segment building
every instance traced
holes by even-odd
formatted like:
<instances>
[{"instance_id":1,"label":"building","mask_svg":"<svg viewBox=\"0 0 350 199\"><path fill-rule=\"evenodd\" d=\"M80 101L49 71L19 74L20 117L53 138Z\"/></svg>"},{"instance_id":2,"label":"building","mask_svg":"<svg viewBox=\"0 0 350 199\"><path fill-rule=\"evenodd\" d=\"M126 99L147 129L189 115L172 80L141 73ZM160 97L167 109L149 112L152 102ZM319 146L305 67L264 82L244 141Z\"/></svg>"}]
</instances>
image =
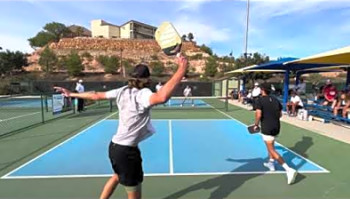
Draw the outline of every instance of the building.
<instances>
[{"instance_id":1,"label":"building","mask_svg":"<svg viewBox=\"0 0 350 199\"><path fill-rule=\"evenodd\" d=\"M108 23L102 20L95 20L91 21L91 27L92 37L114 38L138 39L154 39L154 34L156 30L156 27L149 25L133 20L131 20L119 26Z\"/></svg>"}]
</instances>

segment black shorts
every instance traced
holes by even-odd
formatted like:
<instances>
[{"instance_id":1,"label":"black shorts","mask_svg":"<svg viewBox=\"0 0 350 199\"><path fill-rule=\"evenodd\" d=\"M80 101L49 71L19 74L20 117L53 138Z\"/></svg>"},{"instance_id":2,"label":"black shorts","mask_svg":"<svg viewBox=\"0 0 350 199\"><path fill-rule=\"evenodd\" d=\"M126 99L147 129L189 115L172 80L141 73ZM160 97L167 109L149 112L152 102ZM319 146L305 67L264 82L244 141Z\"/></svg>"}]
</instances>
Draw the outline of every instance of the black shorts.
<instances>
[{"instance_id":1,"label":"black shorts","mask_svg":"<svg viewBox=\"0 0 350 199\"><path fill-rule=\"evenodd\" d=\"M109 148L109 156L114 172L118 175L120 184L127 186L136 186L143 182L142 160L140 151L138 147L124 146L116 144L111 141Z\"/></svg>"}]
</instances>

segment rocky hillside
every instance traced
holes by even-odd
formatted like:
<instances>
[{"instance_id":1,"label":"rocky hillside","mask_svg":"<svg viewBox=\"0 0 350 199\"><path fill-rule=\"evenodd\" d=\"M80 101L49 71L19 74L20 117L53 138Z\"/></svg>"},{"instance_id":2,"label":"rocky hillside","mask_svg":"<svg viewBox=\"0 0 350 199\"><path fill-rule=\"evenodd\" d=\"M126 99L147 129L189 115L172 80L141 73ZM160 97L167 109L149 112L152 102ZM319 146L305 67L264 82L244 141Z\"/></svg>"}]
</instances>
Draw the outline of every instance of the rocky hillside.
<instances>
[{"instance_id":1,"label":"rocky hillside","mask_svg":"<svg viewBox=\"0 0 350 199\"><path fill-rule=\"evenodd\" d=\"M143 62L149 62L156 59L164 63L165 67L169 66L174 61L174 57L169 57L165 55L157 44L155 40L129 39L112 39L100 38L78 37L76 38L65 38L56 43L52 43L48 46L59 56L65 56L73 50L78 51L79 54L87 53L91 54L93 58L89 60L84 59L84 63L85 67L84 72L103 72L103 67L97 62L96 58L101 55L115 55L124 59L128 59L132 60L136 63ZM209 56L208 54L200 50L200 48L193 42L184 42L182 48L182 53L189 57L201 55L199 56L202 58L190 59L190 65L193 71L200 73L202 72L205 64L205 58ZM28 58L31 65L26 69L30 71L40 71L42 67L38 66L38 62L42 49L39 49Z\"/></svg>"}]
</instances>

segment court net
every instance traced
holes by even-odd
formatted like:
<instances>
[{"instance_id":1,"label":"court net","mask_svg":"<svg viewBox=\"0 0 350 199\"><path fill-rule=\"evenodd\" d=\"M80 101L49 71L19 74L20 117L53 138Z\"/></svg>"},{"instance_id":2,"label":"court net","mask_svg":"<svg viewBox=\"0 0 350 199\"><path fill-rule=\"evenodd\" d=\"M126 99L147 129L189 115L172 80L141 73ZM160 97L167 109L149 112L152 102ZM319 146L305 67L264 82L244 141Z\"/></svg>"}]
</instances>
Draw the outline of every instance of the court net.
<instances>
[{"instance_id":1,"label":"court net","mask_svg":"<svg viewBox=\"0 0 350 199\"><path fill-rule=\"evenodd\" d=\"M166 103L155 106L154 109L163 109L180 110L191 109L195 110L210 109L218 109L227 110L228 108L228 98L224 97L208 96L194 96L192 97L173 97L169 99Z\"/></svg>"}]
</instances>

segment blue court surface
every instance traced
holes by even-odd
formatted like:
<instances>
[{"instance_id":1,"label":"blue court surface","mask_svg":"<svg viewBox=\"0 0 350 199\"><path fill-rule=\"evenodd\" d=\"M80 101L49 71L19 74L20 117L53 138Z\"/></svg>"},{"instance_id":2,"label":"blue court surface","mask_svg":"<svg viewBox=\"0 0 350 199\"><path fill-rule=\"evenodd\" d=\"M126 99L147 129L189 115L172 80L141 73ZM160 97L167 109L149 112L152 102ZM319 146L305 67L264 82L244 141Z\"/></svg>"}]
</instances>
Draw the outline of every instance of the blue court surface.
<instances>
[{"instance_id":1,"label":"blue court surface","mask_svg":"<svg viewBox=\"0 0 350 199\"><path fill-rule=\"evenodd\" d=\"M213 120L197 120L151 120L157 133L140 144L143 160L143 166L146 176L198 175L243 174L274 173L280 173L284 172L282 168L276 165L277 171L269 173L262 163L267 160L267 153L262 139L259 134L252 135L247 132L246 126L239 122L231 119ZM35 158L6 175L2 178L43 178L78 177L97 177L108 176L113 174L108 157L108 146L113 135L116 131L118 124L118 120L102 120L68 140ZM289 150L281 145L277 144L277 148L280 153L290 165L301 173L324 173L328 171L315 163Z\"/></svg>"},{"instance_id":2,"label":"blue court surface","mask_svg":"<svg viewBox=\"0 0 350 199\"><path fill-rule=\"evenodd\" d=\"M185 99L187 100L181 99L170 99L164 104L167 106L174 107L178 107L182 106L187 107L193 106L198 107L212 107L204 101L199 99Z\"/></svg>"},{"instance_id":3,"label":"blue court surface","mask_svg":"<svg viewBox=\"0 0 350 199\"><path fill-rule=\"evenodd\" d=\"M39 98L34 98L32 99L16 99L4 100L0 100L0 109L1 107L10 108L40 108L41 106L41 99ZM48 107L51 107L52 105L52 100L50 99L48 99Z\"/></svg>"}]
</instances>

